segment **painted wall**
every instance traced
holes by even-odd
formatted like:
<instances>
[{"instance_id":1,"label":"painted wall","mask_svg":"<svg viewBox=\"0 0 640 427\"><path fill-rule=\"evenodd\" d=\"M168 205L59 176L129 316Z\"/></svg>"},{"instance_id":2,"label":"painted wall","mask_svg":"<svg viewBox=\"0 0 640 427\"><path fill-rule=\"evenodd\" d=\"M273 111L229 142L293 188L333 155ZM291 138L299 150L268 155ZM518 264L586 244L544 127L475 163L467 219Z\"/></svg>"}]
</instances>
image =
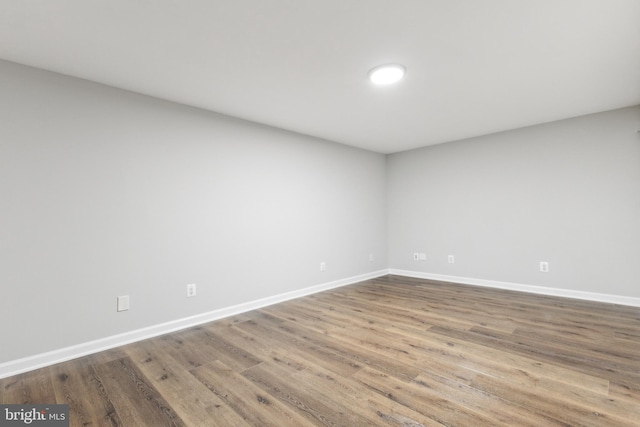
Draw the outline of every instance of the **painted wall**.
<instances>
[{"instance_id":1,"label":"painted wall","mask_svg":"<svg viewBox=\"0 0 640 427\"><path fill-rule=\"evenodd\" d=\"M635 297L640 297L640 149L640 106L560 121L396 154L388 156L388 206L389 260L390 268L462 278L468 278ZM426 252L427 261L413 261L413 252ZM539 271L539 261L550 262L550 271L544 274ZM448 264L448 254L455 255L455 264Z\"/></svg>"},{"instance_id":2,"label":"painted wall","mask_svg":"<svg viewBox=\"0 0 640 427\"><path fill-rule=\"evenodd\" d=\"M0 60L0 322L2 329L0 363L237 304L387 268L385 156L195 109ZM131 296L131 310L116 313L116 295ZM198 297L186 299L186 284L197 283ZM319 262L326 261L327 271L319 272Z\"/></svg>"}]
</instances>

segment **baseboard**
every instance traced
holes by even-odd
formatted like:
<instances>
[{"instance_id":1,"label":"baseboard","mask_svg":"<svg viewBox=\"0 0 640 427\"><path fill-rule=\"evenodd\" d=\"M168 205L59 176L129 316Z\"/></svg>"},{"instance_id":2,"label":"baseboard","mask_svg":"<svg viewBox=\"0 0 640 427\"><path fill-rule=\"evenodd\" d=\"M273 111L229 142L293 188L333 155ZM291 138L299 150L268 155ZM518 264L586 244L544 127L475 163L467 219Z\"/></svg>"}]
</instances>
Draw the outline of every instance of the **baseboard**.
<instances>
[{"instance_id":1,"label":"baseboard","mask_svg":"<svg viewBox=\"0 0 640 427\"><path fill-rule=\"evenodd\" d=\"M351 277L252 301L140 329L40 354L6 362L0 364L0 379L113 348L123 345L206 323L300 297L360 282L389 274L417 278L487 287L601 302L640 307L640 298L537 286L523 284L428 273L394 269L386 269L379 271Z\"/></svg>"},{"instance_id":2,"label":"baseboard","mask_svg":"<svg viewBox=\"0 0 640 427\"><path fill-rule=\"evenodd\" d=\"M388 269L375 272L364 274L284 293L216 310L209 312L148 327L48 352L11 361L0 364L0 379L59 363L127 344L224 318L278 303L327 290L375 278L388 274Z\"/></svg>"},{"instance_id":3,"label":"baseboard","mask_svg":"<svg viewBox=\"0 0 640 427\"><path fill-rule=\"evenodd\" d=\"M629 306L640 307L640 298L580 291L566 289L545 287L515 283L496 281L463 277L444 275L412 271L392 269L389 269L389 274L440 281L503 289L532 293L552 296L556 296L586 300L617 304Z\"/></svg>"}]
</instances>

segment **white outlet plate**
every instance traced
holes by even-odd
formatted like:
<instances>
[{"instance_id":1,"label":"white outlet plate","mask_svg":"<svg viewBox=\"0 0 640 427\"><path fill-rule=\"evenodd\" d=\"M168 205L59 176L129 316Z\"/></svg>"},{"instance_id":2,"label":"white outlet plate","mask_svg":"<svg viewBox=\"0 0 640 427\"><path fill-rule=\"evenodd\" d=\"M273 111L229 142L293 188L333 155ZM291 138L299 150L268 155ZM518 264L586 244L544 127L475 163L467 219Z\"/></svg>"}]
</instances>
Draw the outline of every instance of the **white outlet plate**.
<instances>
[{"instance_id":1,"label":"white outlet plate","mask_svg":"<svg viewBox=\"0 0 640 427\"><path fill-rule=\"evenodd\" d=\"M543 272L549 272L549 264L550 263L542 261L544 262L540 262L540 271Z\"/></svg>"},{"instance_id":2,"label":"white outlet plate","mask_svg":"<svg viewBox=\"0 0 640 427\"><path fill-rule=\"evenodd\" d=\"M428 258L426 258L426 253L419 253L419 260L424 261Z\"/></svg>"},{"instance_id":3,"label":"white outlet plate","mask_svg":"<svg viewBox=\"0 0 640 427\"><path fill-rule=\"evenodd\" d=\"M373 254L369 254L369 262L373 262L374 260L374 256Z\"/></svg>"},{"instance_id":4,"label":"white outlet plate","mask_svg":"<svg viewBox=\"0 0 640 427\"><path fill-rule=\"evenodd\" d=\"M452 263L451 264L455 263L455 260L454 255L448 255L448 263Z\"/></svg>"},{"instance_id":5,"label":"white outlet plate","mask_svg":"<svg viewBox=\"0 0 640 427\"><path fill-rule=\"evenodd\" d=\"M196 284L188 284L187 287L187 297L192 297L196 296Z\"/></svg>"},{"instance_id":6,"label":"white outlet plate","mask_svg":"<svg viewBox=\"0 0 640 427\"><path fill-rule=\"evenodd\" d=\"M326 264L325 262L321 262L320 265L320 271L326 271Z\"/></svg>"},{"instance_id":7,"label":"white outlet plate","mask_svg":"<svg viewBox=\"0 0 640 427\"><path fill-rule=\"evenodd\" d=\"M120 312L129 310L130 306L130 299L128 295L124 295L126 296L118 296L117 299L117 311Z\"/></svg>"}]
</instances>

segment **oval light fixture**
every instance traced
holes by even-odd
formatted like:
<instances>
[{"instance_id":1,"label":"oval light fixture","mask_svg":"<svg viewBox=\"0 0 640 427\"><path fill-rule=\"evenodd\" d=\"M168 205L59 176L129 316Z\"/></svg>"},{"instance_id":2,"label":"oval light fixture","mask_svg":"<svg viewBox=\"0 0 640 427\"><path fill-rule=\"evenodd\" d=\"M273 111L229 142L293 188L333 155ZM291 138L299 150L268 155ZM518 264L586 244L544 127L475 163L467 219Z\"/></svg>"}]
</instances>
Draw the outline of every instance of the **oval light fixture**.
<instances>
[{"instance_id":1,"label":"oval light fixture","mask_svg":"<svg viewBox=\"0 0 640 427\"><path fill-rule=\"evenodd\" d=\"M395 83L399 81L403 78L406 73L406 68L399 64L387 64L376 67L369 71L369 78L372 83L379 85L387 85Z\"/></svg>"}]
</instances>

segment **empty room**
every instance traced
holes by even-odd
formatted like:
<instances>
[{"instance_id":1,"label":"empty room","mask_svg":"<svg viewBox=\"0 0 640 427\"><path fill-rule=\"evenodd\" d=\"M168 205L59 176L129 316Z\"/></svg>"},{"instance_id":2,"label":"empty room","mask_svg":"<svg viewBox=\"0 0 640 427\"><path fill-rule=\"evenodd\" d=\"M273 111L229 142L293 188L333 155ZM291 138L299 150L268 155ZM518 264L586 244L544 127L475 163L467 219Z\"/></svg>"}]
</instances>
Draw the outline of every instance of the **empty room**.
<instances>
[{"instance_id":1,"label":"empty room","mask_svg":"<svg viewBox=\"0 0 640 427\"><path fill-rule=\"evenodd\" d=\"M238 1L0 0L0 426L638 426L640 411L640 0L242 0Z\"/></svg>"}]
</instances>

